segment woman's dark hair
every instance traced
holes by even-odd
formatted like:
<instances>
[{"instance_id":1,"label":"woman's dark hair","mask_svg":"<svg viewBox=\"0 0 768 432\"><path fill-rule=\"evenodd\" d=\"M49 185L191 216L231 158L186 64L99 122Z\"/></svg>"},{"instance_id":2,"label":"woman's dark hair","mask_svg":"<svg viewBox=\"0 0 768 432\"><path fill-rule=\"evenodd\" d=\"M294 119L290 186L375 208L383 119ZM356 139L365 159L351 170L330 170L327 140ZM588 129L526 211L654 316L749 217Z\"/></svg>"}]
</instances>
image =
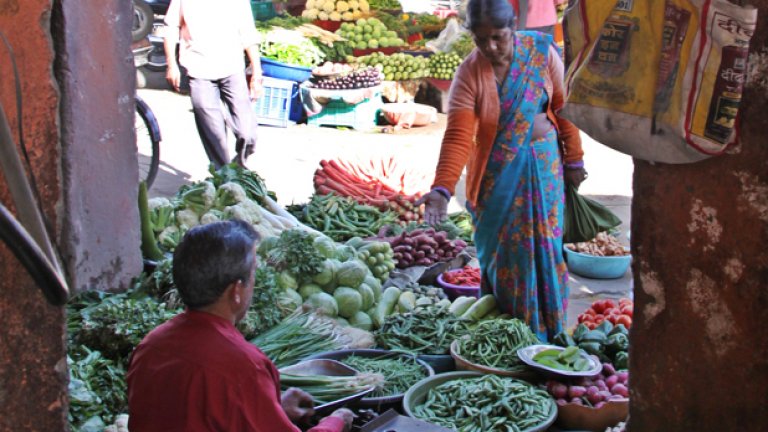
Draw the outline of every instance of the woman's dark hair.
<instances>
[{"instance_id":1,"label":"woman's dark hair","mask_svg":"<svg viewBox=\"0 0 768 432\"><path fill-rule=\"evenodd\" d=\"M223 293L230 284L239 280L248 281L255 264L255 255L254 246L260 237L252 226L242 221L232 220L197 226L187 232L175 250L173 257L173 279L183 302L191 309L201 308L214 303Z\"/></svg>"},{"instance_id":2,"label":"woman's dark hair","mask_svg":"<svg viewBox=\"0 0 768 432\"><path fill-rule=\"evenodd\" d=\"M488 23L494 28L498 29L505 28L515 28L516 18L514 9L508 0L469 0L466 12L466 28L473 31L480 27L483 23Z\"/></svg>"}]
</instances>

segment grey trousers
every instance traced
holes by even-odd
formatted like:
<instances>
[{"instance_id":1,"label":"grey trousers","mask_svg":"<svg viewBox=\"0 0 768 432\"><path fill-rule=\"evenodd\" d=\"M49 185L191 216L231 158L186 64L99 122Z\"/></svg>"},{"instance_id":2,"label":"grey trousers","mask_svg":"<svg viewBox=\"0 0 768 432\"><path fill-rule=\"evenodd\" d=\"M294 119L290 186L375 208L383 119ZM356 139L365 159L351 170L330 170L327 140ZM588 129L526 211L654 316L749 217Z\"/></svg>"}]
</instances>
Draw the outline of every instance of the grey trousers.
<instances>
[{"instance_id":1,"label":"grey trousers","mask_svg":"<svg viewBox=\"0 0 768 432\"><path fill-rule=\"evenodd\" d=\"M243 165L248 156L254 152L257 139L257 121L252 106L244 72L217 80L209 80L190 77L189 84L194 116L198 132L208 157L216 169L233 161ZM227 143L227 124L231 125L236 141L236 155L234 159L230 159Z\"/></svg>"}]
</instances>

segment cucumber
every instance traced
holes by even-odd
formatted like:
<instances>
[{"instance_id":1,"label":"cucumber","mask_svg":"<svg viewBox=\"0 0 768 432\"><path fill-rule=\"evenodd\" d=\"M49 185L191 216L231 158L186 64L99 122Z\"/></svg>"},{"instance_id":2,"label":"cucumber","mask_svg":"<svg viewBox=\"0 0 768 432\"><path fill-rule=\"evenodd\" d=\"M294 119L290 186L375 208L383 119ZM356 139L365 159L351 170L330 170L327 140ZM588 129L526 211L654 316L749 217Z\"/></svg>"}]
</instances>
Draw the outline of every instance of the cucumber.
<instances>
[{"instance_id":1,"label":"cucumber","mask_svg":"<svg viewBox=\"0 0 768 432\"><path fill-rule=\"evenodd\" d=\"M471 305L460 317L474 321L478 321L480 318L496 308L497 303L495 297L491 294L487 294L482 297Z\"/></svg>"},{"instance_id":2,"label":"cucumber","mask_svg":"<svg viewBox=\"0 0 768 432\"><path fill-rule=\"evenodd\" d=\"M450 306L448 311L456 316L461 316L465 311L469 309L471 305L475 303L477 299L473 297L461 296L456 298Z\"/></svg>"}]
</instances>

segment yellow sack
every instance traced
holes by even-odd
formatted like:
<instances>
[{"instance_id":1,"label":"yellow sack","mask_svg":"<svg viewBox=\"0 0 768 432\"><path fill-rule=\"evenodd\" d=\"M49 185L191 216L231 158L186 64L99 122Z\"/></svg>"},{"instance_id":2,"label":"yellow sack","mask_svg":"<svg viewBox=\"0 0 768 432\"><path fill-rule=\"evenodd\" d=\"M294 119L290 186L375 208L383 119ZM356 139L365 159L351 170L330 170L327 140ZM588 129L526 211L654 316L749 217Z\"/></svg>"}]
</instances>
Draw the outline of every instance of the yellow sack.
<instances>
[{"instance_id":1,"label":"yellow sack","mask_svg":"<svg viewBox=\"0 0 768 432\"><path fill-rule=\"evenodd\" d=\"M737 6L725 0L579 0L569 9L565 19L566 58L568 69L565 80L568 95L566 105L561 113L585 132L603 144L641 159L670 163L689 163L722 153L738 139L736 123L746 71L749 45L757 20L757 9L750 6Z\"/></svg>"}]
</instances>

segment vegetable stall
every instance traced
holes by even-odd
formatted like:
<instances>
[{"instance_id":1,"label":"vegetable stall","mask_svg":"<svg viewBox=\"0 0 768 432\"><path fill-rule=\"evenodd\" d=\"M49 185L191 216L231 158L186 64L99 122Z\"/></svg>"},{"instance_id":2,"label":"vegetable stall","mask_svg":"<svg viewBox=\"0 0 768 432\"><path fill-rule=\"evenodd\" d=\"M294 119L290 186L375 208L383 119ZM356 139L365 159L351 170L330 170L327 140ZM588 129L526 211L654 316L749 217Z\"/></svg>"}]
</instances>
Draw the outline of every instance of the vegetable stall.
<instances>
[{"instance_id":1,"label":"vegetable stall","mask_svg":"<svg viewBox=\"0 0 768 432\"><path fill-rule=\"evenodd\" d=\"M417 199L431 185L432 177L402 166L392 157L387 160L321 160L313 177L314 193L304 202L283 207L257 173L231 165L212 171L207 179L183 186L171 197L147 199L145 187L140 190L141 237L145 268L128 291L119 293L81 293L68 306L69 421L73 431L127 430L126 370L131 351L149 331L184 310L172 278L172 253L189 228L222 220L238 219L251 224L260 236L253 303L238 327L244 338L259 347L281 370L281 385L303 387L321 404L349 398L348 407L358 411L357 429L390 408L417 424L457 431L544 430L554 423L563 430L604 430L626 420L629 394L629 335L633 306L630 299L597 301L580 314L576 325L549 341L539 341L523 321L501 312L493 295L481 293L481 275L474 254L471 218L467 212L456 213L437 226L425 225ZM308 0L298 16L280 15L256 22L264 37L260 49L266 82L260 120L281 127L300 120L312 125L368 127L378 124L387 102L417 104L425 89L445 93L460 63L474 47L471 38L461 31L450 37L442 30L457 25L430 13L405 13L397 0ZM591 244L570 245L573 250L597 256L610 254L616 244L603 234ZM304 366L320 359L335 359L352 374L340 376L321 369L307 373ZM270 108L278 89L290 89L291 101L281 113Z\"/></svg>"}]
</instances>

